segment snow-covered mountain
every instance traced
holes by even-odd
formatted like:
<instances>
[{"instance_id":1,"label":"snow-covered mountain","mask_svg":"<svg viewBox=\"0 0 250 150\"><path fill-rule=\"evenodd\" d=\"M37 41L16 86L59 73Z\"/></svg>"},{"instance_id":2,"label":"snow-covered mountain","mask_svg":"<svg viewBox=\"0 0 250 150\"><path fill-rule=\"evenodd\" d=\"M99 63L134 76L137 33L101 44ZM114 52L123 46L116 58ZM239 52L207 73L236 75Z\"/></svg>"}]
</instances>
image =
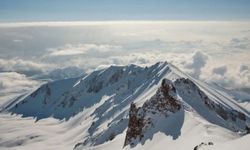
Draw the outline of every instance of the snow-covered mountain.
<instances>
[{"instance_id":1,"label":"snow-covered mountain","mask_svg":"<svg viewBox=\"0 0 250 150\"><path fill-rule=\"evenodd\" d=\"M230 95L216 87L207 84L197 80L182 72L174 66L166 62L160 62L145 68L136 65L122 66L112 66L106 69L96 71L84 77L66 79L48 83L43 85L35 91L17 98L4 107L4 111L19 114L25 117L34 117L38 120L43 120L52 117L63 121L61 122L68 125L66 129L71 131L69 138L67 138L74 149L128 149L132 148L137 149L161 149L167 145L172 149L178 149L209 148L226 141L238 138L250 131L250 112L238 104Z\"/></svg>"}]
</instances>

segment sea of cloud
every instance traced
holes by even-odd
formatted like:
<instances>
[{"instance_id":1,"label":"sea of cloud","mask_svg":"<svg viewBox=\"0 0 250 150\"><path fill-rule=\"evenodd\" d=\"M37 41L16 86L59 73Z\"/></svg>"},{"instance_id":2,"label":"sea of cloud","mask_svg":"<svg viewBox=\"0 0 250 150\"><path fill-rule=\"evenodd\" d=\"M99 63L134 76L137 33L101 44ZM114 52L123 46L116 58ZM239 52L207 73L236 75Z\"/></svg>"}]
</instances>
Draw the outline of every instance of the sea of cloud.
<instances>
[{"instance_id":1,"label":"sea of cloud","mask_svg":"<svg viewBox=\"0 0 250 150\"><path fill-rule=\"evenodd\" d=\"M94 70L106 67L110 65L119 65L136 64L144 66L153 64L159 61L168 61L194 77L210 83L216 83L224 87L231 89L250 88L250 22L243 22L175 21L120 21L115 22L59 22L55 23L51 22L35 23L0 23L0 91L9 93L23 89L27 90L42 83L41 79L49 79L54 80L58 79L78 76L85 73L89 73Z\"/></svg>"}]
</instances>

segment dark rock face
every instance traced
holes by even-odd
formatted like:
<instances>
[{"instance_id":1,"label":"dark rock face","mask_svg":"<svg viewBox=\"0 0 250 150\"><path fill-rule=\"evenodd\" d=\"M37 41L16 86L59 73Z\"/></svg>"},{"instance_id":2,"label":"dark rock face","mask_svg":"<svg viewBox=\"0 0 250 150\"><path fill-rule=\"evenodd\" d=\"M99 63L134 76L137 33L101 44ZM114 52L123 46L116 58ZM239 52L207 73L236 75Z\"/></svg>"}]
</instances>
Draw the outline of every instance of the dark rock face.
<instances>
[{"instance_id":1,"label":"dark rock face","mask_svg":"<svg viewBox=\"0 0 250 150\"><path fill-rule=\"evenodd\" d=\"M123 73L123 70L122 69L118 71L113 74L108 81L109 84L113 84L117 82L118 82L118 80L122 77Z\"/></svg>"},{"instance_id":2,"label":"dark rock face","mask_svg":"<svg viewBox=\"0 0 250 150\"><path fill-rule=\"evenodd\" d=\"M103 87L103 81L97 81L95 77L94 80L93 78L91 84L90 84L88 89L87 92L92 93L90 92L98 93Z\"/></svg>"},{"instance_id":3,"label":"dark rock face","mask_svg":"<svg viewBox=\"0 0 250 150\"><path fill-rule=\"evenodd\" d=\"M126 136L125 143L124 145L128 145L133 137L135 140L138 136L141 139L143 135L142 130L142 129L144 126L144 119L143 121L144 117L142 116L137 116L138 110L141 108L137 108L135 104L133 103L131 103L130 108L129 115L129 119L128 128Z\"/></svg>"},{"instance_id":4,"label":"dark rock face","mask_svg":"<svg viewBox=\"0 0 250 150\"><path fill-rule=\"evenodd\" d=\"M174 95L176 94L176 91L171 81L163 78L161 86L157 91L156 94L143 104L143 106L138 108L136 106L133 102L130 106L128 129L126 135L124 146L129 145L133 146L135 145L134 140L139 140L140 142L144 135L145 131L154 125L151 119L150 114L161 114L167 117L170 113L174 113L178 111L181 107L180 103Z\"/></svg>"}]
</instances>

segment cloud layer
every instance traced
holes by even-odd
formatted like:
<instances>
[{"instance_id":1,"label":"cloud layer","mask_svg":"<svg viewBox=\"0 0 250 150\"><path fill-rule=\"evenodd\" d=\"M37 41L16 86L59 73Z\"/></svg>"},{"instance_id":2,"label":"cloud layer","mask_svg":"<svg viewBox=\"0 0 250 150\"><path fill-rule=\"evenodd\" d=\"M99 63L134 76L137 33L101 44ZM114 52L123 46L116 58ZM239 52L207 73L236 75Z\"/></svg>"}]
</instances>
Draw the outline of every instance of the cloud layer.
<instances>
[{"instance_id":1,"label":"cloud layer","mask_svg":"<svg viewBox=\"0 0 250 150\"><path fill-rule=\"evenodd\" d=\"M26 75L17 73L15 72L3 72L1 73L0 74L0 106L6 102L10 99L14 98L22 93L24 93L33 89L39 86L42 82L28 78Z\"/></svg>"},{"instance_id":2,"label":"cloud layer","mask_svg":"<svg viewBox=\"0 0 250 150\"><path fill-rule=\"evenodd\" d=\"M0 27L0 53L5 55L0 56L0 72L6 72L10 71L19 73L29 77L48 75L52 72L58 72L62 74L71 76L72 70L63 68L71 67L75 68L75 72L80 74L81 70L88 73L96 69L106 67L112 64L121 65L125 65L133 63L140 65L150 65L159 61L167 61L172 63L181 69L195 77L208 82L215 82L229 88L250 87L250 75L249 71L250 61L250 22L201 22L175 21L169 22L165 21L147 22L126 22L94 22L42 23L1 24Z\"/></svg>"},{"instance_id":3,"label":"cloud layer","mask_svg":"<svg viewBox=\"0 0 250 150\"><path fill-rule=\"evenodd\" d=\"M19 59L21 58L13 58L11 59L0 59L0 72L16 72L23 73L29 75L42 73L44 68L48 67L50 66L43 63L38 63L34 61Z\"/></svg>"},{"instance_id":4,"label":"cloud layer","mask_svg":"<svg viewBox=\"0 0 250 150\"><path fill-rule=\"evenodd\" d=\"M15 91L18 89L23 90L29 89L34 86L33 85L38 83L37 81L27 78L24 74L20 74L15 72L7 72L3 73L0 73L0 87L1 91L5 89L15 88L12 90Z\"/></svg>"}]
</instances>

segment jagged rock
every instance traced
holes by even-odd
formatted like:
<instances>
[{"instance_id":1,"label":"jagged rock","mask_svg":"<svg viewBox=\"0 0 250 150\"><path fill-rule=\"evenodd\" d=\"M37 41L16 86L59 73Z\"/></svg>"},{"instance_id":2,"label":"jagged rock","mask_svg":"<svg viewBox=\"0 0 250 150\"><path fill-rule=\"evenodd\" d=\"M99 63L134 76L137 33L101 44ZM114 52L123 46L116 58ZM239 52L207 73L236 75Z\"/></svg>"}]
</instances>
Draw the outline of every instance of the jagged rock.
<instances>
[{"instance_id":1,"label":"jagged rock","mask_svg":"<svg viewBox=\"0 0 250 150\"><path fill-rule=\"evenodd\" d=\"M144 117L144 116L140 115L142 114L137 115L138 111L140 108L137 108L135 104L132 102L130 106L129 117L128 129L126 134L125 143L124 145L128 145L129 144L133 145L134 144L130 141L134 138L135 140L137 137L142 138L142 129L144 125L143 121Z\"/></svg>"},{"instance_id":2,"label":"jagged rock","mask_svg":"<svg viewBox=\"0 0 250 150\"><path fill-rule=\"evenodd\" d=\"M163 79L162 82L161 87L157 90L156 94L143 104L143 106L138 108L136 106L134 103L131 103L129 113L129 121L124 146L129 145L134 146L135 144L134 140L137 140L142 141L140 140L144 137L144 133L148 130L147 129L153 126L153 122L151 120L150 114L161 114L167 117L169 112L170 113L174 113L178 111L181 107L180 103L179 102L175 96L176 92L176 90L173 85L171 81L167 79Z\"/></svg>"}]
</instances>

